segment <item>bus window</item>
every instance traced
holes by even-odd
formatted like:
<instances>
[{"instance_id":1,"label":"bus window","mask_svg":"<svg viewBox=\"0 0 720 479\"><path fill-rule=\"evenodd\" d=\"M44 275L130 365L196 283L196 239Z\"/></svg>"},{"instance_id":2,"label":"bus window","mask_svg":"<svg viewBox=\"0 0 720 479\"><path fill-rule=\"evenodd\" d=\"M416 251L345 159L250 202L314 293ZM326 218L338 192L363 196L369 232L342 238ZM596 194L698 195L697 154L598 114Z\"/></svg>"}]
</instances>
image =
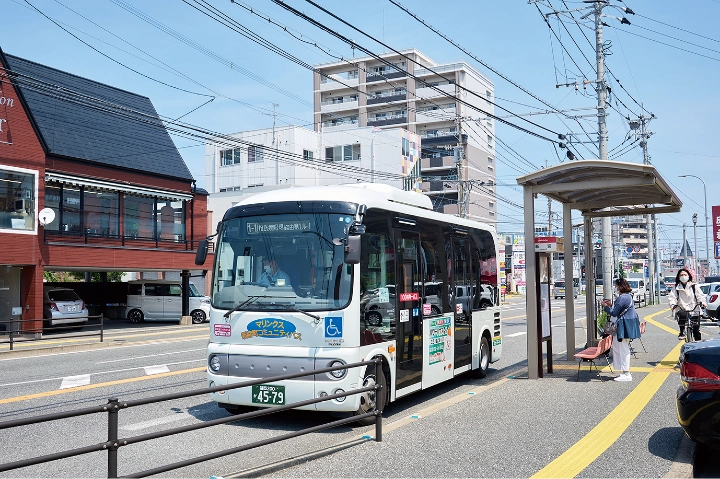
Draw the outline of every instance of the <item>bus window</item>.
<instances>
[{"instance_id":1,"label":"bus window","mask_svg":"<svg viewBox=\"0 0 720 479\"><path fill-rule=\"evenodd\" d=\"M395 335L396 319L395 305L396 303L393 244L389 233L387 217L370 210L365 219L366 233L362 235L360 271L360 341L361 345L371 344L393 339Z\"/></svg>"},{"instance_id":2,"label":"bus window","mask_svg":"<svg viewBox=\"0 0 720 479\"><path fill-rule=\"evenodd\" d=\"M438 246L444 244L444 239L438 236L442 233L439 227L431 224L423 224L421 227L421 241L422 259L425 266L425 271L423 281L422 295L423 313L423 317L438 315L450 311L447 295L443 293L447 290L447 284L444 279L446 277L441 256L442 251Z\"/></svg>"},{"instance_id":3,"label":"bus window","mask_svg":"<svg viewBox=\"0 0 720 479\"><path fill-rule=\"evenodd\" d=\"M469 238L453 238L452 242L453 248L452 277L455 290L455 297L454 301L455 309L454 345L455 349L455 368L461 367L471 363L472 349L471 339L472 313L472 308L474 293L473 289L472 270L469 252Z\"/></svg>"}]
</instances>

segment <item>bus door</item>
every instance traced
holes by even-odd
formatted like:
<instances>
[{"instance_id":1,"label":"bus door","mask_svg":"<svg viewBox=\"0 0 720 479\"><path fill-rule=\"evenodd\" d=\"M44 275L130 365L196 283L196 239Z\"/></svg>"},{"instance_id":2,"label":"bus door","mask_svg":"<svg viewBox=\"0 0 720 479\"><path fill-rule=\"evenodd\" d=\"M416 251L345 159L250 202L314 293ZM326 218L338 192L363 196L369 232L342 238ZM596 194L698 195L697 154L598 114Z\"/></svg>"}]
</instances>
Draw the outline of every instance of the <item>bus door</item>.
<instances>
[{"instance_id":1,"label":"bus door","mask_svg":"<svg viewBox=\"0 0 720 479\"><path fill-rule=\"evenodd\" d=\"M422 378L423 350L422 314L421 301L422 274L420 256L420 238L418 233L403 231L397 231L396 236L396 246L395 250L396 264L396 299L397 323L396 327L397 351L396 391L421 383Z\"/></svg>"},{"instance_id":2,"label":"bus door","mask_svg":"<svg viewBox=\"0 0 720 479\"><path fill-rule=\"evenodd\" d=\"M455 310L454 339L454 365L456 369L471 364L472 350L472 314L475 295L479 294L477 280L473 275L472 270L477 271L477 267L473 268L471 264L469 242L469 238L452 238L452 251L451 274L455 295L453 305Z\"/></svg>"}]
</instances>

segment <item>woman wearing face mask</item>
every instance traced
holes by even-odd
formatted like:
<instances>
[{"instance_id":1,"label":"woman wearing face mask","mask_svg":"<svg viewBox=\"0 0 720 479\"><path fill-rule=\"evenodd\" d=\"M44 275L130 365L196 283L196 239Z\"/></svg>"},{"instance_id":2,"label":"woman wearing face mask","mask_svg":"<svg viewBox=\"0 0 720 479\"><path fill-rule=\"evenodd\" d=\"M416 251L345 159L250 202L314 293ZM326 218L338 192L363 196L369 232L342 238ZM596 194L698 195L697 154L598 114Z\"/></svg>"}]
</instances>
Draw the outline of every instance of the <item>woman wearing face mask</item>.
<instances>
[{"instance_id":1,"label":"woman wearing face mask","mask_svg":"<svg viewBox=\"0 0 720 479\"><path fill-rule=\"evenodd\" d=\"M692 280L692 276L686 268L682 268L677 272L675 287L672 288L668 294L668 299L671 310L677 318L679 327L679 331L678 339L683 339L685 335L685 329L687 322L689 316L700 316L701 312L700 307L707 308L705 296L702 292ZM699 317L697 321L692 322L692 331L694 341L700 341Z\"/></svg>"},{"instance_id":2,"label":"woman wearing face mask","mask_svg":"<svg viewBox=\"0 0 720 479\"><path fill-rule=\"evenodd\" d=\"M632 381L632 377L630 373L630 353L629 339L636 339L640 337L640 329L638 316L634 308L634 301L631 293L632 289L624 278L620 278L615 281L615 290L618 295L613 305L609 299L603 300L604 310L612 317L616 318L617 329L612 342L613 368L623 372L617 377L613 379L616 381Z\"/></svg>"}]
</instances>

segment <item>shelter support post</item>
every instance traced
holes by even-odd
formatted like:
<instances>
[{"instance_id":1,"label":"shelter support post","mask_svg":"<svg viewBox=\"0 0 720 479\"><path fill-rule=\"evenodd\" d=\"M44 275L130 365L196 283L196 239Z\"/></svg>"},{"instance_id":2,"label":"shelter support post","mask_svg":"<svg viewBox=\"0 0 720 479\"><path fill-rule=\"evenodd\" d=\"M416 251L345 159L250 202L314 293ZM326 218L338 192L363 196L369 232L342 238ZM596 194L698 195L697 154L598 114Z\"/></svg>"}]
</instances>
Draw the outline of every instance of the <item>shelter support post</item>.
<instances>
[{"instance_id":1,"label":"shelter support post","mask_svg":"<svg viewBox=\"0 0 720 479\"><path fill-rule=\"evenodd\" d=\"M575 291L574 282L574 260L572 230L572 209L570 203L563 203L563 231L565 238L564 244L565 246L564 259L565 281L566 335L566 357L568 361L574 360L575 348L575 326L574 295Z\"/></svg>"},{"instance_id":2,"label":"shelter support post","mask_svg":"<svg viewBox=\"0 0 720 479\"><path fill-rule=\"evenodd\" d=\"M594 259L594 253L592 237L593 233L592 228L592 218L589 216L584 216L584 256L586 275L586 322L587 326L586 330L587 336L586 348L594 345L596 341L596 320L595 309L596 293Z\"/></svg>"},{"instance_id":3,"label":"shelter support post","mask_svg":"<svg viewBox=\"0 0 720 479\"><path fill-rule=\"evenodd\" d=\"M524 225L525 247L526 279L526 301L528 374L528 379L538 379L541 366L538 360L540 344L538 334L539 325L537 288L536 281L536 259L534 241L534 194L531 186L523 187L524 195Z\"/></svg>"}]
</instances>

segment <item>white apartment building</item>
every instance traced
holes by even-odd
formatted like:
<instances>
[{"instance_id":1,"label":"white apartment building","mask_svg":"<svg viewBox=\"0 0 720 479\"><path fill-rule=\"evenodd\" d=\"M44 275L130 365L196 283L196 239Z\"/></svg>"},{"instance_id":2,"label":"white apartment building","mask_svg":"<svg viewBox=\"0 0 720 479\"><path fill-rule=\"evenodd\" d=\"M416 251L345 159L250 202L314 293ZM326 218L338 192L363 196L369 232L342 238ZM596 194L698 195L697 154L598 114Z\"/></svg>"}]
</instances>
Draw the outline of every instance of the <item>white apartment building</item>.
<instances>
[{"instance_id":1,"label":"white apartment building","mask_svg":"<svg viewBox=\"0 0 720 479\"><path fill-rule=\"evenodd\" d=\"M371 57L354 58L350 60L315 65L314 82L314 130L325 133L353 126L361 127L371 126L385 130L400 127L420 136L422 144L421 161L416 174L422 178L421 190L432 197L436 210L451 214L466 213L469 218L493 224L497 221L496 189L495 138L495 123L485 113L494 114L494 86L492 82L465 62L438 64L415 48L399 52L378 55L393 66ZM461 205L463 197L466 210Z\"/></svg>"}]
</instances>

